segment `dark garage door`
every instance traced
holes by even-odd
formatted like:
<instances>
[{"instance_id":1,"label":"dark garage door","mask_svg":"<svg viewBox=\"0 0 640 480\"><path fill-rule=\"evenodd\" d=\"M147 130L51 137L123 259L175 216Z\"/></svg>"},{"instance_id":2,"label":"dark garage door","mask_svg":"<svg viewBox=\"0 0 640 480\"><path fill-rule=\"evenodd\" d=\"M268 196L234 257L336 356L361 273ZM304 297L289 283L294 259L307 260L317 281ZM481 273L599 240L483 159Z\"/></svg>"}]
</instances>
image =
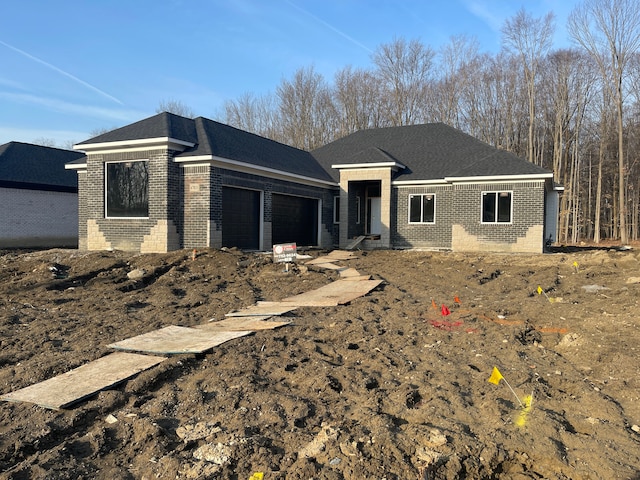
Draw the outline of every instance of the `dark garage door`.
<instances>
[{"instance_id":1,"label":"dark garage door","mask_svg":"<svg viewBox=\"0 0 640 480\"><path fill-rule=\"evenodd\" d=\"M274 244L286 243L290 243L294 242L298 245L310 246L317 245L318 211L318 200L314 199L299 197L277 194L272 194L272 239Z\"/></svg>"},{"instance_id":2,"label":"dark garage door","mask_svg":"<svg viewBox=\"0 0 640 480\"><path fill-rule=\"evenodd\" d=\"M229 187L223 187L222 216L222 247L236 247L241 249L254 250L260 249L259 241L260 237L260 200L261 196L259 191L248 190Z\"/></svg>"}]
</instances>

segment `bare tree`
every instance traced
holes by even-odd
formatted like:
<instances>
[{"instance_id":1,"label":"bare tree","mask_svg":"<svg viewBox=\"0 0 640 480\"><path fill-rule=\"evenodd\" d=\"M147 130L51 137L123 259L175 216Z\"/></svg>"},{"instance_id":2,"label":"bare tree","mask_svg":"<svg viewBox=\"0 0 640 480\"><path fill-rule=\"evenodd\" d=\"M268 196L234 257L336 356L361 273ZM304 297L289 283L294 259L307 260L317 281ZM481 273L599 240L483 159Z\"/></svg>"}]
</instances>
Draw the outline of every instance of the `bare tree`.
<instances>
[{"instance_id":1,"label":"bare tree","mask_svg":"<svg viewBox=\"0 0 640 480\"><path fill-rule=\"evenodd\" d=\"M157 108L156 109L156 113L168 112L188 118L194 118L196 116L191 108L182 102L178 100L172 99L167 100L161 100Z\"/></svg>"},{"instance_id":2,"label":"bare tree","mask_svg":"<svg viewBox=\"0 0 640 480\"><path fill-rule=\"evenodd\" d=\"M57 145L56 140L52 138L42 137L38 137L38 138L33 139L32 144L37 145L48 147L57 147Z\"/></svg>"},{"instance_id":3,"label":"bare tree","mask_svg":"<svg viewBox=\"0 0 640 480\"><path fill-rule=\"evenodd\" d=\"M283 135L283 141L298 148L309 150L322 146L326 139L332 136L326 132L334 127L330 125L331 95L322 75L316 72L313 67L296 70L293 80L289 81L283 79L277 89L276 94L279 100L280 121Z\"/></svg>"},{"instance_id":4,"label":"bare tree","mask_svg":"<svg viewBox=\"0 0 640 480\"><path fill-rule=\"evenodd\" d=\"M599 68L604 84L615 104L617 117L618 147L618 208L620 237L621 243L627 243L628 237L626 222L624 134L623 116L624 112L625 87L624 80L632 57L640 47L640 4L635 0L584 0L584 2L576 7L569 16L568 25L569 35L592 56Z\"/></svg>"},{"instance_id":5,"label":"bare tree","mask_svg":"<svg viewBox=\"0 0 640 480\"><path fill-rule=\"evenodd\" d=\"M435 52L417 40L406 41L400 38L387 44L383 44L373 53L373 62L377 68L376 73L384 88L386 95L385 99L391 125L396 126L413 124L424 120L424 111L426 100L426 93L431 77Z\"/></svg>"},{"instance_id":6,"label":"bare tree","mask_svg":"<svg viewBox=\"0 0 640 480\"><path fill-rule=\"evenodd\" d=\"M439 53L440 60L439 64L441 73L439 79L434 85L434 90L431 96L435 101L430 102L432 112L430 116L433 121L440 121L457 128L460 128L460 108L461 104L460 97L465 86L472 81L473 66L479 54L479 46L477 38L460 35L450 37L450 42L443 47Z\"/></svg>"},{"instance_id":7,"label":"bare tree","mask_svg":"<svg viewBox=\"0 0 640 480\"><path fill-rule=\"evenodd\" d=\"M250 93L245 93L239 99L226 101L224 105L225 115L225 122L238 128L247 131L278 141L283 141L282 136L280 133L280 121L277 109L276 100L272 94L268 94L258 97Z\"/></svg>"},{"instance_id":8,"label":"bare tree","mask_svg":"<svg viewBox=\"0 0 640 480\"><path fill-rule=\"evenodd\" d=\"M333 93L335 106L339 124L337 136L341 137L360 130L381 126L381 93L379 84L374 74L368 70L354 69L349 66L339 71L335 74Z\"/></svg>"},{"instance_id":9,"label":"bare tree","mask_svg":"<svg viewBox=\"0 0 640 480\"><path fill-rule=\"evenodd\" d=\"M534 139L536 113L535 109L536 101L535 95L536 89L536 79L538 68L543 56L550 49L554 28L554 16L551 12L541 18L534 18L522 8L513 18L507 20L502 28L503 44L510 50L514 51L520 57L524 70L524 74L527 87L529 114L528 161L536 162L536 157L534 149Z\"/></svg>"}]
</instances>

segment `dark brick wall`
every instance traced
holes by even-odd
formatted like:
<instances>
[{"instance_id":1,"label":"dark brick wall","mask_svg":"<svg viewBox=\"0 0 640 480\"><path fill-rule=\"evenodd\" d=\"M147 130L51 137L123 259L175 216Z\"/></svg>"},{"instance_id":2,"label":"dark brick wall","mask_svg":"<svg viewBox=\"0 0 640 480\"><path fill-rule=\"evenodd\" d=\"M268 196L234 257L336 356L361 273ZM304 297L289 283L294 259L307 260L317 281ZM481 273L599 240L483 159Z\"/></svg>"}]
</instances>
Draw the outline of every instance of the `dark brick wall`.
<instances>
[{"instance_id":1,"label":"dark brick wall","mask_svg":"<svg viewBox=\"0 0 640 480\"><path fill-rule=\"evenodd\" d=\"M183 244L185 248L194 248L208 246L208 224L207 220L210 218L211 206L211 168L206 165L201 166L187 167L183 168L184 195L183 208Z\"/></svg>"},{"instance_id":2,"label":"dark brick wall","mask_svg":"<svg viewBox=\"0 0 640 480\"><path fill-rule=\"evenodd\" d=\"M179 211L182 204L180 200L182 183L179 177L179 165L168 160L173 157L173 152L168 150L152 150L146 151L113 153L101 155L88 155L87 160L87 219L95 219L106 239L114 249L133 250L139 250L144 238L159 219L166 219L172 220L180 232L183 217ZM104 189L104 166L105 162L148 160L149 182L149 218L141 219L123 219L105 218Z\"/></svg>"},{"instance_id":3,"label":"dark brick wall","mask_svg":"<svg viewBox=\"0 0 640 480\"><path fill-rule=\"evenodd\" d=\"M333 197L339 190L306 186L280 180L224 169L218 167L202 166L193 167L183 166L183 223L184 227L183 242L185 248L194 248L210 246L216 240L212 237L216 235L221 239L222 215L222 186L250 189L263 192L263 209L265 222L272 222L272 193L294 195L320 199L322 203L322 223L329 232L335 232L331 239L323 238L325 245L332 246L337 240L337 230L333 224ZM269 231L265 231L265 244L270 245ZM213 231L207 232L210 227Z\"/></svg>"},{"instance_id":4,"label":"dark brick wall","mask_svg":"<svg viewBox=\"0 0 640 480\"><path fill-rule=\"evenodd\" d=\"M423 186L406 188L392 188L392 204L398 207L392 208L391 225L391 236L393 247L402 248L408 248L416 246L427 248L445 249L451 247L451 227L454 216L454 209L453 192L451 186L441 186L435 187ZM435 194L435 224L409 224L409 195L417 194Z\"/></svg>"},{"instance_id":5,"label":"dark brick wall","mask_svg":"<svg viewBox=\"0 0 640 480\"><path fill-rule=\"evenodd\" d=\"M544 224L544 182L521 183L468 184L451 186L429 187L425 186L406 188L394 188L392 194L392 202L397 205L396 214L392 214L392 242L394 247L403 248L417 247L428 248L452 248L452 224L462 225L468 234L483 238L487 241L512 244L526 235L531 226ZM512 191L513 212L511 224L481 224L482 191ZM410 194L436 194L436 224L408 224L408 199Z\"/></svg>"}]
</instances>

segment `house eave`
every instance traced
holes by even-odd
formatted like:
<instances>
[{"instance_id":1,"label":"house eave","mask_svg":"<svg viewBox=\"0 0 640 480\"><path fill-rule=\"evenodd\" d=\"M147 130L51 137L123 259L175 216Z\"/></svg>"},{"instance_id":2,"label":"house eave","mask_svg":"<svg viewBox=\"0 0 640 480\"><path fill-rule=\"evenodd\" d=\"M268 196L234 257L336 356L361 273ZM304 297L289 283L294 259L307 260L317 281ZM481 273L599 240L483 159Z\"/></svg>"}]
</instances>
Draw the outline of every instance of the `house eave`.
<instances>
[{"instance_id":1,"label":"house eave","mask_svg":"<svg viewBox=\"0 0 640 480\"><path fill-rule=\"evenodd\" d=\"M346 169L369 169L386 168L390 168L396 171L407 168L406 166L398 162L375 162L373 163L367 163L345 164L335 164L331 165L331 168L339 170Z\"/></svg>"},{"instance_id":2,"label":"house eave","mask_svg":"<svg viewBox=\"0 0 640 480\"><path fill-rule=\"evenodd\" d=\"M394 186L406 186L427 185L448 185L449 183L443 179L432 179L430 180L397 180L390 182Z\"/></svg>"},{"instance_id":3,"label":"house eave","mask_svg":"<svg viewBox=\"0 0 640 480\"><path fill-rule=\"evenodd\" d=\"M155 137L157 138L137 139L119 141L81 144L77 144L72 147L75 150L83 151L88 153L98 151L106 153L118 152L125 150L138 149L167 148L179 151L184 151L185 149L195 147L195 143L169 137Z\"/></svg>"},{"instance_id":4,"label":"house eave","mask_svg":"<svg viewBox=\"0 0 640 480\"><path fill-rule=\"evenodd\" d=\"M274 178L280 179L313 186L328 187L339 187L338 183L330 181L317 179L305 176L266 167L256 165L212 155L201 155L195 156L174 157L174 161L185 166L191 164L195 166L204 164L227 169Z\"/></svg>"},{"instance_id":5,"label":"house eave","mask_svg":"<svg viewBox=\"0 0 640 480\"><path fill-rule=\"evenodd\" d=\"M515 175L474 176L468 177L445 177L444 180L448 183L473 183L508 182L543 181L550 178L553 178L553 173L549 172L549 173Z\"/></svg>"},{"instance_id":6,"label":"house eave","mask_svg":"<svg viewBox=\"0 0 640 480\"><path fill-rule=\"evenodd\" d=\"M84 163L70 164L65 164L64 168L66 169L64 170L75 170L77 171L82 170L86 170L87 168L87 164L85 161Z\"/></svg>"}]
</instances>

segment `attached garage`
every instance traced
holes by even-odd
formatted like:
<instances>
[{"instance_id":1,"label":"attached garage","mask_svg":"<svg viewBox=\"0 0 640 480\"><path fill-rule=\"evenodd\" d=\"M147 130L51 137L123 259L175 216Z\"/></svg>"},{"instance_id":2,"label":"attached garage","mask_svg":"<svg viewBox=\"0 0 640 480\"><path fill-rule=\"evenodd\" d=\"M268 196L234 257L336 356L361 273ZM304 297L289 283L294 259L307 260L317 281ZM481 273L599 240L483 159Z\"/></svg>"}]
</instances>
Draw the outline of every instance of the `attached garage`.
<instances>
[{"instance_id":1,"label":"attached garage","mask_svg":"<svg viewBox=\"0 0 640 480\"><path fill-rule=\"evenodd\" d=\"M222 247L235 247L247 250L257 250L261 249L260 240L261 212L261 197L262 195L260 191L236 188L232 187L222 187Z\"/></svg>"},{"instance_id":2,"label":"attached garage","mask_svg":"<svg viewBox=\"0 0 640 480\"><path fill-rule=\"evenodd\" d=\"M295 242L297 245L314 246L318 244L318 207L319 203L318 199L278 194L272 194L272 240L274 244Z\"/></svg>"}]
</instances>

